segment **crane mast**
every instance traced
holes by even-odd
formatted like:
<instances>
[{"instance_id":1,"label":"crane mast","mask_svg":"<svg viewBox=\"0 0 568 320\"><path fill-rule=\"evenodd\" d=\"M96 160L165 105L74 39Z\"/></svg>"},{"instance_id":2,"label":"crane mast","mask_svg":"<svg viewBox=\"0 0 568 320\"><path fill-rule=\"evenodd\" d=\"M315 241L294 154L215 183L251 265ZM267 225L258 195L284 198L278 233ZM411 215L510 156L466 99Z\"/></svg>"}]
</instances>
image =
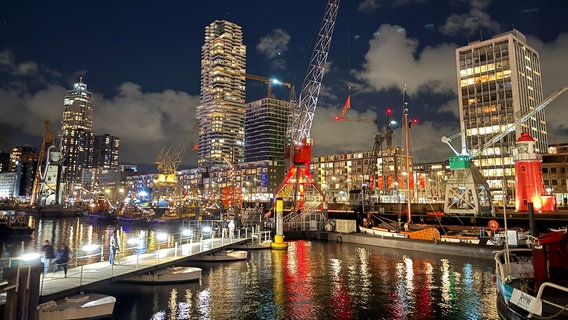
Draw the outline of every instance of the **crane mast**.
<instances>
[{"instance_id":1,"label":"crane mast","mask_svg":"<svg viewBox=\"0 0 568 320\"><path fill-rule=\"evenodd\" d=\"M287 140L285 154L289 171L275 193L276 198L286 185L293 185L294 208L298 209L302 208L305 202L304 193L304 187L310 185L315 188L325 201L325 196L309 172L309 164L311 160L311 150L313 141L310 137L310 132L313 121L325 68L339 6L339 0L329 0L324 15L310 61L297 104L293 108L288 125L287 134ZM300 197L299 202L296 196Z\"/></svg>"}]
</instances>

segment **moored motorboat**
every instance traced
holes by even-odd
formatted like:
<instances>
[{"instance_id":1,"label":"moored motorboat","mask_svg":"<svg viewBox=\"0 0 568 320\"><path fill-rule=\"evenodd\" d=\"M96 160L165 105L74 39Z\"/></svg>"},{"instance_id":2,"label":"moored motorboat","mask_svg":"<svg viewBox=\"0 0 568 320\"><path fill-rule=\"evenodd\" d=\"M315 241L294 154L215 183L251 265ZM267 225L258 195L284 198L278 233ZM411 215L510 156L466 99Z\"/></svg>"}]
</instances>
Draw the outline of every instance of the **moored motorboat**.
<instances>
[{"instance_id":1,"label":"moored motorboat","mask_svg":"<svg viewBox=\"0 0 568 320\"><path fill-rule=\"evenodd\" d=\"M496 253L494 257L496 265L495 271L497 296L497 307L500 318L505 319L527 319L531 318L544 319L568 319L568 237L566 231L557 231L544 234L534 239L532 249L505 249Z\"/></svg>"},{"instance_id":2,"label":"moored motorboat","mask_svg":"<svg viewBox=\"0 0 568 320\"><path fill-rule=\"evenodd\" d=\"M100 222L113 222L117 221L117 217L114 213L110 212L97 212L95 213L84 213L83 215L83 219L86 220Z\"/></svg>"},{"instance_id":3,"label":"moored motorboat","mask_svg":"<svg viewBox=\"0 0 568 320\"><path fill-rule=\"evenodd\" d=\"M64 298L57 301L53 300L40 304L37 309L37 320L47 320L84 319L98 319L111 317L113 312L116 301L116 298L112 296L94 293L90 293L86 294L80 294Z\"/></svg>"},{"instance_id":4,"label":"moored motorboat","mask_svg":"<svg viewBox=\"0 0 568 320\"><path fill-rule=\"evenodd\" d=\"M201 279L202 269L195 267L186 267L181 266L177 267L172 267L154 272L146 273L133 276L127 278L121 281L135 283L150 283L157 284L174 283L185 282L198 281Z\"/></svg>"},{"instance_id":5,"label":"moored motorboat","mask_svg":"<svg viewBox=\"0 0 568 320\"><path fill-rule=\"evenodd\" d=\"M243 250L223 250L215 253L196 256L190 258L190 260L201 261L215 262L234 261L240 261L248 259L248 252Z\"/></svg>"},{"instance_id":6,"label":"moored motorboat","mask_svg":"<svg viewBox=\"0 0 568 320\"><path fill-rule=\"evenodd\" d=\"M31 227L29 221L29 216L11 211L0 211L0 238L5 237L26 237L31 236L35 229L36 228Z\"/></svg>"},{"instance_id":7,"label":"moored motorboat","mask_svg":"<svg viewBox=\"0 0 568 320\"><path fill-rule=\"evenodd\" d=\"M83 214L83 210L79 208L71 207L64 207L61 205L57 205L53 204L53 205L44 206L44 207L37 208L37 212L40 218L55 218L72 217L79 216Z\"/></svg>"}]
</instances>

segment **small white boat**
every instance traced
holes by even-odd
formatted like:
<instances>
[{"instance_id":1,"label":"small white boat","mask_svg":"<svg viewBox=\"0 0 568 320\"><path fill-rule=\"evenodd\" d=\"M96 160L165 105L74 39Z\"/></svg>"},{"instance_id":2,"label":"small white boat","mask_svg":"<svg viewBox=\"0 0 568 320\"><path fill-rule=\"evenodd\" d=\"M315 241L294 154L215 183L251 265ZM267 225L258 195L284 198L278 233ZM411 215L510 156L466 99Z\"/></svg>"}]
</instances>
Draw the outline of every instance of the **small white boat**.
<instances>
[{"instance_id":1,"label":"small white boat","mask_svg":"<svg viewBox=\"0 0 568 320\"><path fill-rule=\"evenodd\" d=\"M87 294L80 294L64 298L56 301L52 300L41 304L37 306L38 320L50 320L81 319L94 319L107 318L111 317L115 306L116 298L112 296L93 293Z\"/></svg>"},{"instance_id":2,"label":"small white boat","mask_svg":"<svg viewBox=\"0 0 568 320\"><path fill-rule=\"evenodd\" d=\"M248 252L243 250L225 250L211 254L196 256L192 257L191 260L198 261L218 262L231 261L240 261L248 259Z\"/></svg>"},{"instance_id":3,"label":"small white boat","mask_svg":"<svg viewBox=\"0 0 568 320\"><path fill-rule=\"evenodd\" d=\"M196 281L200 280L202 272L202 268L192 267L178 267L172 267L154 272L132 276L127 278L121 281L135 283L168 283L187 282Z\"/></svg>"}]
</instances>

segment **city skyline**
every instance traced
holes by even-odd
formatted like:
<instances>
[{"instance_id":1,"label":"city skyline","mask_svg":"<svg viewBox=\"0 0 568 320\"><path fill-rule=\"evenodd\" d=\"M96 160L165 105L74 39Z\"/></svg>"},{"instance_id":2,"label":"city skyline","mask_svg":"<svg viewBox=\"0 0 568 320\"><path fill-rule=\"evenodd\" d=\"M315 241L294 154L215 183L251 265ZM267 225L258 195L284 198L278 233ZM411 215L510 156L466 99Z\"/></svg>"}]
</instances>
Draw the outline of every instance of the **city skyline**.
<instances>
[{"instance_id":1,"label":"city skyline","mask_svg":"<svg viewBox=\"0 0 568 320\"><path fill-rule=\"evenodd\" d=\"M12 4L0 16L0 34L4 40L0 50L0 149L29 144L37 147L41 144L42 122L47 119L59 132L64 96L81 75L94 93L94 134L109 134L121 138L120 162L152 166L163 146L180 144L195 122L195 108L199 104L200 58L204 27L216 20L227 20L243 27L243 43L247 46L247 72L294 83L298 93L305 74L313 39L323 15L326 2L260 2L241 7L229 1L193 4L171 1L158 7L118 5L108 12L96 6L72 10L62 4ZM541 53L544 97L568 84L564 76L568 71L568 23L560 16L568 7L564 2L555 1L544 4L533 1L500 2L494 1L450 1L447 6L433 6L431 1L395 1L392 5L374 1L345 1L341 4L312 133L315 140L314 155L371 150L375 136L384 125L386 108L393 108L393 120L402 118L402 87L407 86L410 116L419 120L420 126L413 126L416 162L445 161L452 151L439 141L441 136L459 132L459 124L454 49L476 40L485 39L515 28L527 36L527 43ZM566 142L568 135L562 120L568 116L568 97L561 97L546 109L550 144ZM353 118L375 116L377 123L335 121L348 95L347 83L351 85L351 107L345 114ZM247 80L247 103L266 96L266 85ZM188 151L182 164L186 166L196 165L197 152ZM272 87L277 98L287 99L287 88Z\"/></svg>"}]
</instances>

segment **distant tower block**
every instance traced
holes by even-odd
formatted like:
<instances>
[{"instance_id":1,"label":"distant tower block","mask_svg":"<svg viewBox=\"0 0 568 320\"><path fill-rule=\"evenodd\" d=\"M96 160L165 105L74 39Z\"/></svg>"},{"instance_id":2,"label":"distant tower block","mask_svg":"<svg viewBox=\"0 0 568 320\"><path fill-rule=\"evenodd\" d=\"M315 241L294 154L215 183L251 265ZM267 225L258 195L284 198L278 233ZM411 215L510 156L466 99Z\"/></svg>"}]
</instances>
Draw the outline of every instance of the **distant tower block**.
<instances>
[{"instance_id":1,"label":"distant tower block","mask_svg":"<svg viewBox=\"0 0 568 320\"><path fill-rule=\"evenodd\" d=\"M523 132L517 141L516 148L513 149L513 160L515 165L516 179L516 196L515 203L517 211L527 211L529 202L533 203L535 211L544 211L551 212L556 210L556 201L555 196L547 195L543 195L543 183L541 162L543 157L535 151L535 140L530 136L528 132Z\"/></svg>"}]
</instances>

